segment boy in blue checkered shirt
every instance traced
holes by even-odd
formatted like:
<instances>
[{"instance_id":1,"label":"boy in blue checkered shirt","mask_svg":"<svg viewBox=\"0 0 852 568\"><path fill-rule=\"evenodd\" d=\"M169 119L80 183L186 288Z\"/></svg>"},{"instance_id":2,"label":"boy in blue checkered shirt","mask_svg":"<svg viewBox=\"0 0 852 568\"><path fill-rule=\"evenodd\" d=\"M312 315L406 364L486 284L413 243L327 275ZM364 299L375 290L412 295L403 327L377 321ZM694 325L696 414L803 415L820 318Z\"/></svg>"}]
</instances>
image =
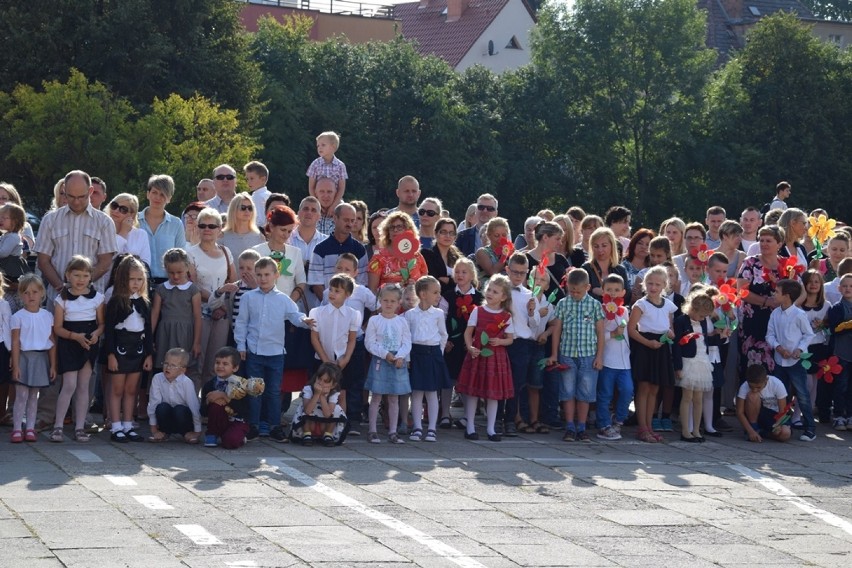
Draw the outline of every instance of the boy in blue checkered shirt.
<instances>
[{"instance_id":1,"label":"boy in blue checkered shirt","mask_svg":"<svg viewBox=\"0 0 852 568\"><path fill-rule=\"evenodd\" d=\"M553 326L552 353L546 364L551 366L556 362L567 367L562 370L559 397L566 420L566 432L562 441L574 441L591 442L585 428L590 404L596 400L597 374L603 365L604 329L605 316L601 304L588 294L590 286L588 273L584 270L572 270L567 275L568 295L557 304L554 314Z\"/></svg>"}]
</instances>

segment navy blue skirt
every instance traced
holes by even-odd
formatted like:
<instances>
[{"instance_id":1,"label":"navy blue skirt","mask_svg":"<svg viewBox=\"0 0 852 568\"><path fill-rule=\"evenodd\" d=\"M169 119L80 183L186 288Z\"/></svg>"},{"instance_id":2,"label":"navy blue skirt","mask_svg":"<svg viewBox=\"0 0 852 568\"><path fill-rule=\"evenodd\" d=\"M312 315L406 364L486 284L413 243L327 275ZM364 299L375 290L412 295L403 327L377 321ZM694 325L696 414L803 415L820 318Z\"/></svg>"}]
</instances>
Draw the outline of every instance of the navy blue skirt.
<instances>
[{"instance_id":1,"label":"navy blue skirt","mask_svg":"<svg viewBox=\"0 0 852 568\"><path fill-rule=\"evenodd\" d=\"M429 391L438 391L444 388L452 388L453 384L440 346L430 346L413 344L410 357L411 363L409 375L412 390Z\"/></svg>"}]
</instances>

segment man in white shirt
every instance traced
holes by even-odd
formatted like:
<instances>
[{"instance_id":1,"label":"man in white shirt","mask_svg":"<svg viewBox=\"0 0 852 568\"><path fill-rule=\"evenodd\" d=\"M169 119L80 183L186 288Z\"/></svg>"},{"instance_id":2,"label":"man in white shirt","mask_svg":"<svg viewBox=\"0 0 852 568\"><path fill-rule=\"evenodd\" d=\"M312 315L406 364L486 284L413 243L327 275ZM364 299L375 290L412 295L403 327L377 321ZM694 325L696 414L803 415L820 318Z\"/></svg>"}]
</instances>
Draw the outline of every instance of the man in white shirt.
<instances>
[{"instance_id":1,"label":"man in white shirt","mask_svg":"<svg viewBox=\"0 0 852 568\"><path fill-rule=\"evenodd\" d=\"M221 214L227 214L229 205L236 192L236 172L234 168L227 164L222 164L213 169L213 177L216 193L215 197L206 202L206 205L215 209Z\"/></svg>"}]
</instances>

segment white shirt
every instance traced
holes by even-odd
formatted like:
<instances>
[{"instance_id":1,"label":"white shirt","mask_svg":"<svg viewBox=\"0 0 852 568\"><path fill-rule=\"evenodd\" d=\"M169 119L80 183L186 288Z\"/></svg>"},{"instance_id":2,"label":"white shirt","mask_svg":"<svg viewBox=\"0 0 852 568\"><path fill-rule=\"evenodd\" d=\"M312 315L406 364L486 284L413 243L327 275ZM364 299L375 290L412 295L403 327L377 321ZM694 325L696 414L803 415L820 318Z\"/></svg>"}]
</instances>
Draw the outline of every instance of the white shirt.
<instances>
[{"instance_id":1,"label":"white shirt","mask_svg":"<svg viewBox=\"0 0 852 568\"><path fill-rule=\"evenodd\" d=\"M116 324L115 329L118 330L124 330L130 332L142 332L145 328L145 319L136 311L135 306L131 305L132 311L125 319L125 320ZM130 298L135 299L139 298L138 294L133 294Z\"/></svg>"},{"instance_id":2,"label":"white shirt","mask_svg":"<svg viewBox=\"0 0 852 568\"><path fill-rule=\"evenodd\" d=\"M266 223L266 213L265 209L266 201L271 194L267 187L264 186L251 192L250 196L253 203L256 214L256 223L259 228L265 227Z\"/></svg>"},{"instance_id":3,"label":"white shirt","mask_svg":"<svg viewBox=\"0 0 852 568\"><path fill-rule=\"evenodd\" d=\"M767 383L761 391L760 395L763 406L777 413L779 411L778 400L787 397L787 392L782 382L774 376L770 375L767 378ZM740 387L736 398L745 400L749 392L749 386L748 382L744 382Z\"/></svg>"},{"instance_id":4,"label":"white shirt","mask_svg":"<svg viewBox=\"0 0 852 568\"><path fill-rule=\"evenodd\" d=\"M354 287L353 292L345 301L345 305L355 310L362 315L366 309L373 313L377 308L377 298L367 287L356 283ZM322 306L328 305L328 289L324 289L323 294ZM362 338L364 334L363 325L358 329L358 338Z\"/></svg>"},{"instance_id":5,"label":"white shirt","mask_svg":"<svg viewBox=\"0 0 852 568\"><path fill-rule=\"evenodd\" d=\"M297 247L285 244L284 257L281 261L282 263L289 262L284 271L290 274L282 274L280 268L278 278L276 282L276 288L282 292L289 296L297 286L306 283L306 277L303 259L301 252ZM262 243L251 247L263 256L271 256L271 250L268 243Z\"/></svg>"},{"instance_id":6,"label":"white shirt","mask_svg":"<svg viewBox=\"0 0 852 568\"><path fill-rule=\"evenodd\" d=\"M478 321L478 310L482 309L492 314L500 313L506 311L502 309L494 310L485 305L475 307L468 321L467 327L475 327ZM509 334L515 334L513 319L510 315L507 326L503 330L504 333Z\"/></svg>"},{"instance_id":7,"label":"white shirt","mask_svg":"<svg viewBox=\"0 0 852 568\"><path fill-rule=\"evenodd\" d=\"M539 316L539 322L534 336L537 338L546 331L547 324L554 318L554 307L551 303L547 301L547 298L544 294L540 294L536 299L536 310ZM539 311L544 307L547 311L543 317Z\"/></svg>"},{"instance_id":8,"label":"white shirt","mask_svg":"<svg viewBox=\"0 0 852 568\"><path fill-rule=\"evenodd\" d=\"M834 305L842 300L842 296L839 290L839 286L840 278L838 277L830 282L824 285L824 289L825 297L826 301Z\"/></svg>"},{"instance_id":9,"label":"white shirt","mask_svg":"<svg viewBox=\"0 0 852 568\"><path fill-rule=\"evenodd\" d=\"M346 352L350 333L360 331L363 317L361 312L345 305L337 308L329 304L311 310L309 317L315 320L313 328L319 335L320 342L326 355L336 360L343 356ZM315 354L315 359L320 359L319 355Z\"/></svg>"},{"instance_id":10,"label":"white shirt","mask_svg":"<svg viewBox=\"0 0 852 568\"><path fill-rule=\"evenodd\" d=\"M62 299L61 295L57 295L54 304L62 307L64 311L63 321L73 321L77 322L97 320L97 308L101 306L104 302L104 295L98 291L93 298L87 298L80 296L73 300L66 300Z\"/></svg>"},{"instance_id":11,"label":"white shirt","mask_svg":"<svg viewBox=\"0 0 852 568\"><path fill-rule=\"evenodd\" d=\"M798 363L801 359L782 357L776 349L780 346L789 351L798 349L806 353L814 334L809 321L803 310L792 304L787 310L780 307L775 308L770 316L766 337L766 343L775 350L774 358L775 362L783 367L790 367Z\"/></svg>"},{"instance_id":12,"label":"white shirt","mask_svg":"<svg viewBox=\"0 0 852 568\"><path fill-rule=\"evenodd\" d=\"M388 319L380 314L371 318L368 322L365 338L365 346L368 352L384 360L388 353L393 352L397 358L407 359L411 349L411 332L407 322L402 316L396 316Z\"/></svg>"},{"instance_id":13,"label":"white shirt","mask_svg":"<svg viewBox=\"0 0 852 568\"><path fill-rule=\"evenodd\" d=\"M150 243L147 232L139 228L135 227L131 229L126 239L116 233L117 254L129 253L137 256L149 266L151 265L151 258Z\"/></svg>"},{"instance_id":14,"label":"white shirt","mask_svg":"<svg viewBox=\"0 0 852 568\"><path fill-rule=\"evenodd\" d=\"M53 315L44 309L41 309L37 312L33 313L24 308L14 313L11 317L11 329L20 329L20 334L19 338L22 351L41 351L49 349L54 345L50 338L53 328Z\"/></svg>"},{"instance_id":15,"label":"white shirt","mask_svg":"<svg viewBox=\"0 0 852 568\"><path fill-rule=\"evenodd\" d=\"M403 315L409 326L411 334L411 340L413 344L432 346L440 346L442 353L448 340L448 336L444 312L438 308L434 307L430 307L424 311L418 305L412 309L405 312Z\"/></svg>"},{"instance_id":16,"label":"white shirt","mask_svg":"<svg viewBox=\"0 0 852 568\"><path fill-rule=\"evenodd\" d=\"M634 309L639 309L642 313L638 323L638 328L641 333L656 333L660 334L667 333L671 328L670 316L678 309L670 300L663 298L663 305L659 308L648 301L647 297L643 297L634 304Z\"/></svg>"},{"instance_id":17,"label":"white shirt","mask_svg":"<svg viewBox=\"0 0 852 568\"><path fill-rule=\"evenodd\" d=\"M512 286L512 318L514 325L514 333L516 338L523 339L536 339L536 331L538 327L540 319L539 313L536 309L532 318L528 314L527 305L532 296L532 291L522 285L517 287Z\"/></svg>"},{"instance_id":18,"label":"white shirt","mask_svg":"<svg viewBox=\"0 0 852 568\"><path fill-rule=\"evenodd\" d=\"M631 368L629 343L627 335L626 325L623 334L622 339L617 339L611 336L619 326L622 319L625 323L629 318L629 314L625 313L624 317L616 317L614 320L604 319L604 333L603 366L612 369L617 369L622 370Z\"/></svg>"},{"instance_id":19,"label":"white shirt","mask_svg":"<svg viewBox=\"0 0 852 568\"><path fill-rule=\"evenodd\" d=\"M11 339L11 308L8 302L4 299L0 299L0 338L6 346L10 353L12 348Z\"/></svg>"},{"instance_id":20,"label":"white shirt","mask_svg":"<svg viewBox=\"0 0 852 568\"><path fill-rule=\"evenodd\" d=\"M163 402L172 406L183 405L189 408L193 417L194 432L202 432L200 409L200 402L193 383L186 375L181 374L173 381L169 381L162 372L155 375L151 381L149 392L149 402L147 408L150 425L157 425L156 412L156 406Z\"/></svg>"},{"instance_id":21,"label":"white shirt","mask_svg":"<svg viewBox=\"0 0 852 568\"><path fill-rule=\"evenodd\" d=\"M823 322L826 318L828 310L834 305L828 300L824 301L821 309L812 309L806 310L802 308L808 321L811 325L811 329L814 330L814 335L809 345L820 344L828 344L830 335L824 328ZM815 327L820 327L820 331L816 331Z\"/></svg>"}]
</instances>

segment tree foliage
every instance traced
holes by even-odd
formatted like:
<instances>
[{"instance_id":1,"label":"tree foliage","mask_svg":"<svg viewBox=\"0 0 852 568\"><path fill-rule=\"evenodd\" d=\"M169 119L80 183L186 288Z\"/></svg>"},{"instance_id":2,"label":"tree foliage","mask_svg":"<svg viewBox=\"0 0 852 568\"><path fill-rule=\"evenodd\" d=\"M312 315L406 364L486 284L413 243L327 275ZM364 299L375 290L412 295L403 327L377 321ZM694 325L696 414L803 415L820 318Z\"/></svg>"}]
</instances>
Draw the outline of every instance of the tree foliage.
<instances>
[{"instance_id":1,"label":"tree foliage","mask_svg":"<svg viewBox=\"0 0 852 568\"><path fill-rule=\"evenodd\" d=\"M852 21L852 3L848 0L801 0L802 4L808 7L817 17L833 20Z\"/></svg>"}]
</instances>

